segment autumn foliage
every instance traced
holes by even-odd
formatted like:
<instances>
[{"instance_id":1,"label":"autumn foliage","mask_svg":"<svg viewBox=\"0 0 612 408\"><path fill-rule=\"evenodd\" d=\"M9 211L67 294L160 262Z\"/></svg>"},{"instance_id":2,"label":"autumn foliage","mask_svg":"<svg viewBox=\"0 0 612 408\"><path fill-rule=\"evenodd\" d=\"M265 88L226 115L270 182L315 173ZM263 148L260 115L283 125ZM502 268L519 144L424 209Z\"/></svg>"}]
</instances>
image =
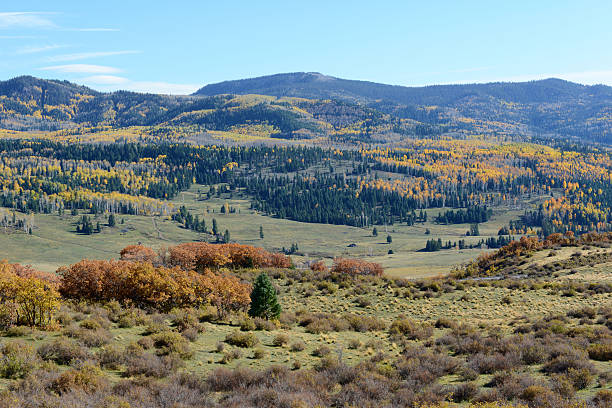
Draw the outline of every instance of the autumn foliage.
<instances>
[{"instance_id":1,"label":"autumn foliage","mask_svg":"<svg viewBox=\"0 0 612 408\"><path fill-rule=\"evenodd\" d=\"M336 258L332 267L331 272L352 275L365 275L382 276L383 272L383 269L381 265L377 263L369 262L357 259L343 258Z\"/></svg>"},{"instance_id":2,"label":"autumn foliage","mask_svg":"<svg viewBox=\"0 0 612 408\"><path fill-rule=\"evenodd\" d=\"M327 272L328 269L324 262L321 260L315 262L310 265L310 269L314 272Z\"/></svg>"},{"instance_id":3,"label":"autumn foliage","mask_svg":"<svg viewBox=\"0 0 612 408\"><path fill-rule=\"evenodd\" d=\"M125 261L148 262L154 263L157 261L158 257L157 253L152 249L148 247L141 245L129 245L121 250L120 255L120 259Z\"/></svg>"},{"instance_id":4,"label":"autumn foliage","mask_svg":"<svg viewBox=\"0 0 612 408\"><path fill-rule=\"evenodd\" d=\"M261 248L233 243L227 244L211 244L203 242L191 242L182 244L169 248L166 262L172 266L179 266L185 269L202 270L209 268L215 269L223 267L237 268L270 267L287 268L291 266L291 259L283 254L273 253L265 250Z\"/></svg>"},{"instance_id":5,"label":"autumn foliage","mask_svg":"<svg viewBox=\"0 0 612 408\"><path fill-rule=\"evenodd\" d=\"M92 301L105 301L116 300L120 302L133 304L139 307L167 311L176 307L184 307L199 306L210 303L216 306L221 317L230 311L243 309L247 307L250 301L249 295L250 285L242 283L238 278L225 274L212 272L208 270L200 273L175 267L170 268L162 266L157 267L149 262L83 260L68 267L60 268L59 273L62 277L60 292L64 297Z\"/></svg>"},{"instance_id":6,"label":"autumn foliage","mask_svg":"<svg viewBox=\"0 0 612 408\"><path fill-rule=\"evenodd\" d=\"M29 267L24 267L17 264L11 264L3 260L0 264L0 325L6 328L16 324L22 324L30 326L45 327L53 321L53 314L59 304L59 294L56 289L57 279L52 275L37 271Z\"/></svg>"},{"instance_id":7,"label":"autumn foliage","mask_svg":"<svg viewBox=\"0 0 612 408\"><path fill-rule=\"evenodd\" d=\"M231 311L243 311L247 309L251 301L250 297L251 285L243 283L236 277L228 274L216 274L207 269L203 276L205 284L209 292L209 302L217 308L218 317L223 318Z\"/></svg>"},{"instance_id":8,"label":"autumn foliage","mask_svg":"<svg viewBox=\"0 0 612 408\"><path fill-rule=\"evenodd\" d=\"M457 271L454 275L459 278L468 276L481 275L492 275L497 272L498 266L506 260L523 256L539 250L548 249L558 247L577 246L594 243L607 243L612 242L612 232L604 232L602 233L592 232L584 234L577 238L572 231L568 231L564 234L558 233L551 234L544 239L539 239L536 237L523 237L519 240L513 241L494 252L481 254L476 261L472 262L463 270Z\"/></svg>"}]
</instances>

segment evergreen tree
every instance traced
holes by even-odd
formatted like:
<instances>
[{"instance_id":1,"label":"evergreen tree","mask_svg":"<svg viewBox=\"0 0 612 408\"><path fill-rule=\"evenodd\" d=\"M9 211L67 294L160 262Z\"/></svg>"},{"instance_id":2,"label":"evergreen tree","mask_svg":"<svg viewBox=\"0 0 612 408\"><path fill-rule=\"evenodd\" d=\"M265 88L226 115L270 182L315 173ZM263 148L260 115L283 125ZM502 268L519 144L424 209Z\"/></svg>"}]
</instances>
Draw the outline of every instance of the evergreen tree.
<instances>
[{"instance_id":1,"label":"evergreen tree","mask_svg":"<svg viewBox=\"0 0 612 408\"><path fill-rule=\"evenodd\" d=\"M263 226L260 226L259 233L260 239L263 239L264 237Z\"/></svg>"},{"instance_id":2,"label":"evergreen tree","mask_svg":"<svg viewBox=\"0 0 612 408\"><path fill-rule=\"evenodd\" d=\"M387 234L387 239L386 239L388 244L391 244L392 242L392 238L390 234L388 236Z\"/></svg>"},{"instance_id":3,"label":"evergreen tree","mask_svg":"<svg viewBox=\"0 0 612 408\"><path fill-rule=\"evenodd\" d=\"M116 223L115 217L113 213L111 213L108 218L108 225L109 227L113 227L117 224Z\"/></svg>"},{"instance_id":4,"label":"evergreen tree","mask_svg":"<svg viewBox=\"0 0 612 408\"><path fill-rule=\"evenodd\" d=\"M470 236L478 236L480 235L479 230L479 225L476 223L470 225Z\"/></svg>"},{"instance_id":5,"label":"evergreen tree","mask_svg":"<svg viewBox=\"0 0 612 408\"><path fill-rule=\"evenodd\" d=\"M218 233L218 229L217 222L215 218L213 218L212 223L212 231L214 235L217 235Z\"/></svg>"},{"instance_id":6,"label":"evergreen tree","mask_svg":"<svg viewBox=\"0 0 612 408\"><path fill-rule=\"evenodd\" d=\"M229 243L230 241L230 234L229 230L226 229L224 233L223 239L225 243Z\"/></svg>"},{"instance_id":7,"label":"evergreen tree","mask_svg":"<svg viewBox=\"0 0 612 408\"><path fill-rule=\"evenodd\" d=\"M373 236L378 236L378 231L376 227L374 227L372 233Z\"/></svg>"},{"instance_id":8,"label":"evergreen tree","mask_svg":"<svg viewBox=\"0 0 612 408\"><path fill-rule=\"evenodd\" d=\"M281 311L281 307L278 301L276 291L266 273L261 273L255 281L251 295L251 306L248 313L252 317L260 317L268 320L273 319L277 319L280 315Z\"/></svg>"}]
</instances>

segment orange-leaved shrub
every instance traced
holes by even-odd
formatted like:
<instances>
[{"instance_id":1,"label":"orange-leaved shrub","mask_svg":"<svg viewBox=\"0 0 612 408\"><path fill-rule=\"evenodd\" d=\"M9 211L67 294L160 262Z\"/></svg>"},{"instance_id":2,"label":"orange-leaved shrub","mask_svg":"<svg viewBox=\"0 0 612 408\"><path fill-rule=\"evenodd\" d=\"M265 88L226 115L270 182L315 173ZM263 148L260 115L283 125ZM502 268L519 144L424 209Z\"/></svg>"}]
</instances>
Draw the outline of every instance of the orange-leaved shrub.
<instances>
[{"instance_id":1,"label":"orange-leaved shrub","mask_svg":"<svg viewBox=\"0 0 612 408\"><path fill-rule=\"evenodd\" d=\"M363 275L382 276L383 272L383 268L380 264L357 259L343 258L336 258L330 272L353 275Z\"/></svg>"},{"instance_id":2,"label":"orange-leaved shrub","mask_svg":"<svg viewBox=\"0 0 612 408\"><path fill-rule=\"evenodd\" d=\"M120 250L120 259L125 261L146 262L156 263L158 259L158 254L152 249L148 247L141 245L130 245Z\"/></svg>"},{"instance_id":3,"label":"orange-leaved shrub","mask_svg":"<svg viewBox=\"0 0 612 408\"><path fill-rule=\"evenodd\" d=\"M225 244L213 244L202 242L191 242L177 245L169 248L166 263L170 266L179 266L185 269L199 270L203 270L207 268L215 268L228 267L237 268L266 267L289 268L292 264L290 258L282 254L274 253L265 250L261 248L233 243Z\"/></svg>"},{"instance_id":4,"label":"orange-leaved shrub","mask_svg":"<svg viewBox=\"0 0 612 408\"><path fill-rule=\"evenodd\" d=\"M314 272L326 272L329 270L328 269L323 260L320 260L315 262L310 265L310 269Z\"/></svg>"},{"instance_id":5,"label":"orange-leaved shrub","mask_svg":"<svg viewBox=\"0 0 612 408\"><path fill-rule=\"evenodd\" d=\"M170 268L162 266L157 267L149 262L143 262L92 260L83 260L68 267L62 267L57 271L61 278L60 293L67 298L81 299L91 301L107 301L114 300L124 303L129 303L142 308L152 308L163 311L168 311L174 308L198 306L208 303L215 305L222 316L230 311L244 309L249 305L250 285L242 283L237 277L219 273L214 273L209 270L199 273L177 267Z\"/></svg>"},{"instance_id":6,"label":"orange-leaved shrub","mask_svg":"<svg viewBox=\"0 0 612 408\"><path fill-rule=\"evenodd\" d=\"M513 241L493 252L481 254L476 261L471 262L464 268L460 268L452 272L452 276L457 279L473 276L493 275L499 272L499 266L503 264L506 260L519 257L544 249L553 248L559 246L576 246L584 244L605 243L612 241L612 232L591 232L583 234L579 238L575 238L573 231L568 231L564 234L558 233L551 234L542 240L536 237L522 237L518 240Z\"/></svg>"}]
</instances>

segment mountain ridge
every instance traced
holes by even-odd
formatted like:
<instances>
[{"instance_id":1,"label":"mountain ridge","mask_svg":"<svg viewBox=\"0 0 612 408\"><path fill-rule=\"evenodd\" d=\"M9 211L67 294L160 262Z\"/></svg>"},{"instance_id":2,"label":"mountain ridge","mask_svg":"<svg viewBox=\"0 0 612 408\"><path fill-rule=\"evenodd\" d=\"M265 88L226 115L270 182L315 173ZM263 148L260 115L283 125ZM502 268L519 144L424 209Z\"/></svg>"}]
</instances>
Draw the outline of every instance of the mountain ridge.
<instances>
[{"instance_id":1,"label":"mountain ridge","mask_svg":"<svg viewBox=\"0 0 612 408\"><path fill-rule=\"evenodd\" d=\"M583 85L555 78L526 82L495 82L483 84L432 85L424 87L406 87L337 78L317 73L298 72L253 78L206 85L192 95L164 95L119 91L105 93L67 81L22 76L0 82L0 128L16 130L52 130L81 126L196 126L197 131L224 131L250 134L255 128L260 135L263 127L265 135L286 138L325 136L346 141L397 141L404 137L420 137L446 134L462 137L480 135L522 140L538 135L612 144L612 88L604 85Z\"/></svg>"},{"instance_id":2,"label":"mountain ridge","mask_svg":"<svg viewBox=\"0 0 612 408\"><path fill-rule=\"evenodd\" d=\"M469 91L483 93L490 90L499 92L499 88L506 87L521 88L534 87L550 91L555 91L555 95L563 96L571 92L584 91L589 89L602 88L612 97L612 87L604 85L584 85L556 78L519 82L500 82L449 84L418 86L410 86L394 85L362 80L349 80L326 75L316 72L292 72L235 80L230 80L206 85L193 94L209 96L223 94L261 94L279 96L295 96L319 99L330 95L314 94L312 89L309 93L304 87L309 84L313 89L332 88L332 92L344 89L346 93L355 95L360 87L362 92L360 97L366 99L384 99L391 96L391 100L402 103L412 103L406 99L425 98L432 98L444 91L459 90L468 93ZM402 92L407 95L401 97Z\"/></svg>"}]
</instances>

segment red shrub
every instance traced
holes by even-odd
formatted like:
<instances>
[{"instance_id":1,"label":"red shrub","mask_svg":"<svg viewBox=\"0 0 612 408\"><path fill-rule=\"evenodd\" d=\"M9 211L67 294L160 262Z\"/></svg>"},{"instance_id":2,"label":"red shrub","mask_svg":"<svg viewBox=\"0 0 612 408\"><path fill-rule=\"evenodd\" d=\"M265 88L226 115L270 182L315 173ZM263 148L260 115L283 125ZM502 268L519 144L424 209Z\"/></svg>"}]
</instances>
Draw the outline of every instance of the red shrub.
<instances>
[{"instance_id":1,"label":"red shrub","mask_svg":"<svg viewBox=\"0 0 612 408\"><path fill-rule=\"evenodd\" d=\"M233 243L229 244L212 244L201 242L193 242L178 245L170 248L167 262L173 266L179 266L185 269L203 270L207 268L217 269L223 267L244 268L255 267L272 267L287 268L291 266L291 262L290 258L284 255L276 253L272 253L261 248Z\"/></svg>"},{"instance_id":2,"label":"red shrub","mask_svg":"<svg viewBox=\"0 0 612 408\"><path fill-rule=\"evenodd\" d=\"M337 273L353 275L365 275L382 276L383 272L383 269L381 265L377 263L369 262L357 259L341 258L336 258L332 268L332 272Z\"/></svg>"},{"instance_id":3,"label":"red shrub","mask_svg":"<svg viewBox=\"0 0 612 408\"><path fill-rule=\"evenodd\" d=\"M328 269L324 262L321 260L319 260L310 265L310 269L315 272L327 272Z\"/></svg>"},{"instance_id":4,"label":"red shrub","mask_svg":"<svg viewBox=\"0 0 612 408\"><path fill-rule=\"evenodd\" d=\"M166 311L176 307L198 306L210 302L223 312L245 308L249 304L250 285L241 283L237 278L227 275L215 274L207 270L202 274L192 271L186 271L179 268L155 267L149 262L107 261L96 261L84 260L69 267L60 268L59 272L62 277L60 292L65 297L95 301L105 301L116 300L122 302L130 302L140 307L151 307Z\"/></svg>"},{"instance_id":5,"label":"red shrub","mask_svg":"<svg viewBox=\"0 0 612 408\"><path fill-rule=\"evenodd\" d=\"M126 261L145 262L149 262L154 263L158 260L158 255L151 248L141 245L129 245L121 250L120 255L120 259Z\"/></svg>"}]
</instances>

